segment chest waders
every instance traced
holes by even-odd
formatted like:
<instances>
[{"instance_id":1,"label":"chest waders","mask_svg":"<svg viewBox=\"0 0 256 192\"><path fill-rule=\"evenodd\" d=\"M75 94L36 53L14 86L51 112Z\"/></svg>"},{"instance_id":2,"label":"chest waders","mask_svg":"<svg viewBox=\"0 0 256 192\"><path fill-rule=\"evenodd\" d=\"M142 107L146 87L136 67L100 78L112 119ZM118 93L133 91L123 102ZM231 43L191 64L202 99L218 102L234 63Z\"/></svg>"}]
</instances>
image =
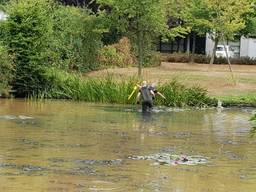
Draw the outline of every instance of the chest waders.
<instances>
[{"instance_id":1,"label":"chest waders","mask_svg":"<svg viewBox=\"0 0 256 192\"><path fill-rule=\"evenodd\" d=\"M152 96L148 87L146 85L144 88L143 86L140 90L141 94L142 106L142 112L146 112L151 110L153 106L153 101Z\"/></svg>"}]
</instances>

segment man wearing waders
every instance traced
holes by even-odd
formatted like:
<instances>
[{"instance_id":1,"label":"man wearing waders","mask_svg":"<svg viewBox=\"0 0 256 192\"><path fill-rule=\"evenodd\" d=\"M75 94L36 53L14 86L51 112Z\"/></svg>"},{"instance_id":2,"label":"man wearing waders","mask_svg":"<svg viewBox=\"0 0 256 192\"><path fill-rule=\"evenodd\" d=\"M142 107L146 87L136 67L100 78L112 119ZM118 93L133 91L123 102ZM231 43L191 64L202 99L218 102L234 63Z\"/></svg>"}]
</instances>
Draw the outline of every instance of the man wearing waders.
<instances>
[{"instance_id":1,"label":"man wearing waders","mask_svg":"<svg viewBox=\"0 0 256 192\"><path fill-rule=\"evenodd\" d=\"M153 102L154 92L151 90L149 88L146 81L143 81L143 84L140 88L139 92L137 96L137 101L139 101L140 99L142 106L142 112L147 112L151 111L151 110L153 106Z\"/></svg>"}]
</instances>

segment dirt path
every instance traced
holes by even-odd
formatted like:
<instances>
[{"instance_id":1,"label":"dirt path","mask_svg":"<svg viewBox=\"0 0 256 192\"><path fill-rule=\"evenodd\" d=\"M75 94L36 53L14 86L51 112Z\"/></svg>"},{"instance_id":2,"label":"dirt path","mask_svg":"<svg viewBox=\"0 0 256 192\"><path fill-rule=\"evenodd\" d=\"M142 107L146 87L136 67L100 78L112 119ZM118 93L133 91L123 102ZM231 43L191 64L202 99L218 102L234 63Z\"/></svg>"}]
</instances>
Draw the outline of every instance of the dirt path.
<instances>
[{"instance_id":1,"label":"dirt path","mask_svg":"<svg viewBox=\"0 0 256 192\"><path fill-rule=\"evenodd\" d=\"M143 78L149 81L153 81L162 83L175 78L177 80L189 86L198 85L207 89L210 95L217 96L234 96L246 94L256 94L256 66L248 65L232 65L236 82L236 85L234 82L229 71L228 65L212 65L209 69L209 65L203 64L169 63L163 62L161 66L152 68L147 68L143 69ZM112 74L120 78L125 78L137 75L137 68L132 67L130 68L113 68L90 73L89 72L88 76L100 76L108 74Z\"/></svg>"}]
</instances>

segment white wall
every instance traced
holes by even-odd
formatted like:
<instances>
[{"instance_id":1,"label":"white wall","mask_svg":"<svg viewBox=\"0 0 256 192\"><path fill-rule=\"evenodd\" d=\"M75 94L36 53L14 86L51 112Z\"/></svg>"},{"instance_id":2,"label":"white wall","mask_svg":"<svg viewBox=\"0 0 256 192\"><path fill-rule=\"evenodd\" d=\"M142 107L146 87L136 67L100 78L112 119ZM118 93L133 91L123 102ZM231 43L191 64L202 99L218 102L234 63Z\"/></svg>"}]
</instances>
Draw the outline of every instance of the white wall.
<instances>
[{"instance_id":1,"label":"white wall","mask_svg":"<svg viewBox=\"0 0 256 192\"><path fill-rule=\"evenodd\" d=\"M211 56L212 54L212 53L214 46L214 41L211 39L209 34L206 34L206 49L205 47L206 51L205 49L206 56L207 55Z\"/></svg>"},{"instance_id":2,"label":"white wall","mask_svg":"<svg viewBox=\"0 0 256 192\"><path fill-rule=\"evenodd\" d=\"M236 51L235 56L239 56L239 52L241 57L247 57L256 58L256 38L249 38L241 37L240 42L231 42L227 43ZM207 33L206 38L206 55L211 55L214 46L214 42L211 40L209 35ZM222 44L222 42L219 42L219 44Z\"/></svg>"},{"instance_id":3,"label":"white wall","mask_svg":"<svg viewBox=\"0 0 256 192\"><path fill-rule=\"evenodd\" d=\"M205 49L206 55L211 56L213 51L214 45L214 41L211 39L209 34L206 34L206 51ZM238 41L230 42L232 41L228 42L228 45L235 51L234 56L238 56L239 58L240 46L240 42ZM221 41L217 44L219 45L223 45L225 44Z\"/></svg>"},{"instance_id":4,"label":"white wall","mask_svg":"<svg viewBox=\"0 0 256 192\"><path fill-rule=\"evenodd\" d=\"M243 57L247 57L256 58L256 39L252 38L248 38L242 37L241 40L241 47L240 56Z\"/></svg>"}]
</instances>

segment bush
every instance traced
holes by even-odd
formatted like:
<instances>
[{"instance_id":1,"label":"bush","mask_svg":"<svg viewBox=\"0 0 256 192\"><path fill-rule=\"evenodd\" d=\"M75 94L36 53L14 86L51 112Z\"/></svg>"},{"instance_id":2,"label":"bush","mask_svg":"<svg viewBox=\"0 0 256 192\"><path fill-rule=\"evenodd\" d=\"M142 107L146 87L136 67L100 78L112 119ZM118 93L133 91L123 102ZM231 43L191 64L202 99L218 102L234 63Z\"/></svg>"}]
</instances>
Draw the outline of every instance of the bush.
<instances>
[{"instance_id":1,"label":"bush","mask_svg":"<svg viewBox=\"0 0 256 192\"><path fill-rule=\"evenodd\" d=\"M104 27L101 14L96 15L86 9L71 7L66 7L55 4L53 0L24 0L20 1L10 1L6 7L6 11L9 16L5 22L1 22L1 36L9 54L13 59L15 66L14 80L12 82L13 87L17 90L17 96L23 97L28 95L35 94L47 88L46 80L44 74L45 68L53 66L65 70L91 71L100 68L100 64L97 60L99 51L102 46L101 39Z\"/></svg>"},{"instance_id":2,"label":"bush","mask_svg":"<svg viewBox=\"0 0 256 192\"><path fill-rule=\"evenodd\" d=\"M181 63L179 62L183 63L187 63L189 62L189 58L188 55L184 53L185 54L181 53L183 54L179 53L175 53L171 54L162 54L161 56L161 60L165 62Z\"/></svg>"},{"instance_id":3,"label":"bush","mask_svg":"<svg viewBox=\"0 0 256 192\"><path fill-rule=\"evenodd\" d=\"M197 63L210 63L210 57L208 56L203 55L199 54L195 54L190 56L194 58L194 62Z\"/></svg>"},{"instance_id":4,"label":"bush","mask_svg":"<svg viewBox=\"0 0 256 192\"><path fill-rule=\"evenodd\" d=\"M33 92L37 92L45 87L45 80L42 76L42 72L41 68L49 63L48 60L47 50L49 46L49 38L51 30L51 24L49 15L50 11L50 5L48 1L40 0L25 0L21 1L11 1L7 6L6 10L8 15L8 19L4 22L2 27L4 34L4 42L6 46L8 52L13 58L15 66L15 71L13 85L17 92L19 96L27 95Z\"/></svg>"},{"instance_id":5,"label":"bush","mask_svg":"<svg viewBox=\"0 0 256 192\"><path fill-rule=\"evenodd\" d=\"M184 53L176 53L170 54L162 53L161 56L161 61L165 62L182 63L186 63L190 62L191 57L193 57L195 63L197 63L208 64L210 61L210 57L205 55L196 54L188 56L188 54ZM256 65L256 58L242 57L238 58L231 58L230 61L233 64L237 64L252 65ZM227 59L224 57L217 57L219 58L215 58L214 64L227 64Z\"/></svg>"},{"instance_id":6,"label":"bush","mask_svg":"<svg viewBox=\"0 0 256 192\"><path fill-rule=\"evenodd\" d=\"M89 10L85 8L68 7L62 6L58 6L53 14L53 36L52 52L55 53L55 57L54 61L63 69L68 69L81 71L85 72L101 68L97 59L99 54L99 51L102 47L102 41L101 43L102 34L104 31L104 27L102 24L102 20L103 18L101 14L97 15L93 13Z\"/></svg>"},{"instance_id":7,"label":"bush","mask_svg":"<svg viewBox=\"0 0 256 192\"><path fill-rule=\"evenodd\" d=\"M132 54L131 49L131 45L129 39L126 37L121 38L118 43L112 45L104 46L100 53L99 60L102 66L110 66L127 67L135 64L136 62L135 56Z\"/></svg>"},{"instance_id":8,"label":"bush","mask_svg":"<svg viewBox=\"0 0 256 192\"><path fill-rule=\"evenodd\" d=\"M13 81L13 75L15 71L15 68L11 58L8 53L5 47L4 47L0 45L0 95L5 96L7 96L8 92L8 91L10 88L9 84Z\"/></svg>"},{"instance_id":9,"label":"bush","mask_svg":"<svg viewBox=\"0 0 256 192\"><path fill-rule=\"evenodd\" d=\"M145 58L144 68L145 67L153 67L160 66L161 64L161 54L158 52L154 51L150 51Z\"/></svg>"},{"instance_id":10,"label":"bush","mask_svg":"<svg viewBox=\"0 0 256 192\"><path fill-rule=\"evenodd\" d=\"M245 57L241 57L239 58L232 58L231 61L233 64L239 64L252 65L256 65L256 58Z\"/></svg>"}]
</instances>

